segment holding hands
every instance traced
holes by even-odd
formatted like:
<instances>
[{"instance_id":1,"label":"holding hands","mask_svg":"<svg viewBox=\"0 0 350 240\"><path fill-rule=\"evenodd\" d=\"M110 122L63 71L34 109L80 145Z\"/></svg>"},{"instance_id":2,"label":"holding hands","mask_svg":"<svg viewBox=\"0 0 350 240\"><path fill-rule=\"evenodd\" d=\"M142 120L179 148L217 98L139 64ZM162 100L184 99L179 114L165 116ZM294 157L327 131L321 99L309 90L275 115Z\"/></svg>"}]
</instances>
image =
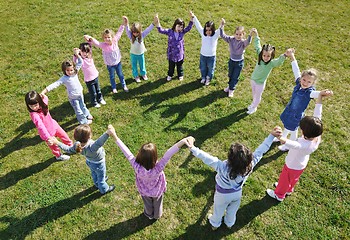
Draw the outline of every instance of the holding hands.
<instances>
[{"instance_id":1,"label":"holding hands","mask_svg":"<svg viewBox=\"0 0 350 240\"><path fill-rule=\"evenodd\" d=\"M226 22L224 18L222 18L221 21L220 28L223 28Z\"/></svg>"},{"instance_id":2,"label":"holding hands","mask_svg":"<svg viewBox=\"0 0 350 240\"><path fill-rule=\"evenodd\" d=\"M160 27L160 23L158 15L158 12L154 17L154 24L156 27Z\"/></svg>"},{"instance_id":3,"label":"holding hands","mask_svg":"<svg viewBox=\"0 0 350 240\"><path fill-rule=\"evenodd\" d=\"M126 26L129 24L127 16L122 16L123 21L123 25Z\"/></svg>"}]
</instances>

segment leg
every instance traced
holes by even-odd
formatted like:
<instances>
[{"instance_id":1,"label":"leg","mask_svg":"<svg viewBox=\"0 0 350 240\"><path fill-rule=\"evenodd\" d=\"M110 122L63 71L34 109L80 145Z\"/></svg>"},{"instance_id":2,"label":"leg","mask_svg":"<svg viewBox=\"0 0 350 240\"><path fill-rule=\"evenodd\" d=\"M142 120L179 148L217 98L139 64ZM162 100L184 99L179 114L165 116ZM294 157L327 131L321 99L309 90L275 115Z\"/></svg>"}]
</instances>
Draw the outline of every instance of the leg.
<instances>
[{"instance_id":1,"label":"leg","mask_svg":"<svg viewBox=\"0 0 350 240\"><path fill-rule=\"evenodd\" d=\"M100 103L103 99L102 93L100 88L98 76L94 81L94 87L96 94L97 102Z\"/></svg>"},{"instance_id":2,"label":"leg","mask_svg":"<svg viewBox=\"0 0 350 240\"><path fill-rule=\"evenodd\" d=\"M109 188L109 186L106 182L105 180L106 176L106 164L104 160L103 162L97 163L90 163L93 167L94 171L96 175L96 185L98 188L101 194L105 194Z\"/></svg>"},{"instance_id":3,"label":"leg","mask_svg":"<svg viewBox=\"0 0 350 240\"><path fill-rule=\"evenodd\" d=\"M121 84L124 89L126 86L126 85L123 73L122 72L122 65L120 61L116 66L116 72L120 81Z\"/></svg>"},{"instance_id":4,"label":"leg","mask_svg":"<svg viewBox=\"0 0 350 240\"><path fill-rule=\"evenodd\" d=\"M80 97L79 99L78 97L79 103L80 109L81 109L83 113L86 118L90 118L91 119L92 117L84 102L84 98L83 93Z\"/></svg>"},{"instance_id":5,"label":"leg","mask_svg":"<svg viewBox=\"0 0 350 240\"><path fill-rule=\"evenodd\" d=\"M290 188L290 178L289 176L290 170L285 164L280 175L278 182L278 184L274 192L275 192L275 195L281 199L284 199L286 194Z\"/></svg>"},{"instance_id":6,"label":"leg","mask_svg":"<svg viewBox=\"0 0 350 240\"><path fill-rule=\"evenodd\" d=\"M47 146L49 147L53 155L57 158L60 156L61 156L61 152L59 147L56 145L48 145L47 140L46 142Z\"/></svg>"},{"instance_id":7,"label":"leg","mask_svg":"<svg viewBox=\"0 0 350 240\"><path fill-rule=\"evenodd\" d=\"M139 76L138 70L137 67L137 55L133 54L130 54L131 64L132 68L132 72L133 78L135 78Z\"/></svg>"},{"instance_id":8,"label":"leg","mask_svg":"<svg viewBox=\"0 0 350 240\"><path fill-rule=\"evenodd\" d=\"M86 160L86 163L89 168L90 168L91 174L92 179L94 184L97 188L98 185L97 184L97 175L94 169L95 169L95 168L94 164Z\"/></svg>"},{"instance_id":9,"label":"leg","mask_svg":"<svg viewBox=\"0 0 350 240\"><path fill-rule=\"evenodd\" d=\"M158 219L162 216L163 210L163 196L165 195L163 195L158 198L153 198L153 203L154 215L154 219Z\"/></svg>"},{"instance_id":10,"label":"leg","mask_svg":"<svg viewBox=\"0 0 350 240\"><path fill-rule=\"evenodd\" d=\"M231 201L227 207L226 212L226 214L224 218L224 221L227 227L231 228L235 223L236 219L236 214L239 208L241 200L242 195L242 191L237 192L233 193L232 193L227 196Z\"/></svg>"},{"instance_id":11,"label":"leg","mask_svg":"<svg viewBox=\"0 0 350 240\"><path fill-rule=\"evenodd\" d=\"M139 63L140 69L140 73L142 77L146 75L147 73L146 69L145 58L144 54L142 54L138 56Z\"/></svg>"},{"instance_id":12,"label":"leg","mask_svg":"<svg viewBox=\"0 0 350 240\"><path fill-rule=\"evenodd\" d=\"M181 76L182 78L184 74L183 73L183 64L184 60L180 60L182 61L176 62L177 72L179 79Z\"/></svg>"},{"instance_id":13,"label":"leg","mask_svg":"<svg viewBox=\"0 0 350 240\"><path fill-rule=\"evenodd\" d=\"M115 89L116 90L115 74L116 68L115 70L115 66L108 66L107 64L107 69L109 73L110 83L113 91L113 93Z\"/></svg>"},{"instance_id":14,"label":"leg","mask_svg":"<svg viewBox=\"0 0 350 240\"><path fill-rule=\"evenodd\" d=\"M263 83L265 84L258 84L254 81L251 82L254 82L255 87L254 88L253 97L253 101L252 108L257 108L257 107L260 103L261 102L262 94L265 88L266 82Z\"/></svg>"},{"instance_id":15,"label":"leg","mask_svg":"<svg viewBox=\"0 0 350 240\"><path fill-rule=\"evenodd\" d=\"M84 114L80 106L80 100L82 99L69 99L69 101L75 112L77 119L80 124L85 124L89 121L88 120Z\"/></svg>"},{"instance_id":16,"label":"leg","mask_svg":"<svg viewBox=\"0 0 350 240\"><path fill-rule=\"evenodd\" d=\"M144 212L145 216L149 218L149 219L153 219L154 217L153 201L153 197L141 196L144 203Z\"/></svg>"},{"instance_id":17,"label":"leg","mask_svg":"<svg viewBox=\"0 0 350 240\"><path fill-rule=\"evenodd\" d=\"M292 193L294 190L294 188L300 177L304 170L304 169L300 170L292 170L290 176L290 186L287 191L288 192Z\"/></svg>"},{"instance_id":18,"label":"leg","mask_svg":"<svg viewBox=\"0 0 350 240\"><path fill-rule=\"evenodd\" d=\"M208 72L206 76L208 76L210 81L211 80L212 80L214 76L214 73L216 65L216 56L211 56L213 57L208 57L207 64L208 68Z\"/></svg>"},{"instance_id":19,"label":"leg","mask_svg":"<svg viewBox=\"0 0 350 240\"><path fill-rule=\"evenodd\" d=\"M235 86L237 85L241 71L242 71L244 64L244 60L238 61L232 61L230 58L229 65L229 79L230 77L229 85L229 89L231 90L235 90ZM231 62L231 67L230 65Z\"/></svg>"},{"instance_id":20,"label":"leg","mask_svg":"<svg viewBox=\"0 0 350 240\"><path fill-rule=\"evenodd\" d=\"M175 68L175 62L174 62L170 60L168 62L169 65L168 70L168 76L173 77Z\"/></svg>"},{"instance_id":21,"label":"leg","mask_svg":"<svg viewBox=\"0 0 350 240\"><path fill-rule=\"evenodd\" d=\"M220 226L222 222L222 218L229 203L226 199L226 194L219 193L216 191L214 195L214 205L213 214L209 219L210 224L214 227L218 227Z\"/></svg>"},{"instance_id":22,"label":"leg","mask_svg":"<svg viewBox=\"0 0 350 240\"><path fill-rule=\"evenodd\" d=\"M97 104L96 96L96 92L95 89L93 85L94 85L94 80L87 82L85 82L89 92L90 96L90 101L93 107L94 106Z\"/></svg>"},{"instance_id":23,"label":"leg","mask_svg":"<svg viewBox=\"0 0 350 240\"><path fill-rule=\"evenodd\" d=\"M297 140L298 132L298 127L296 130L292 131L291 130L290 140L296 141Z\"/></svg>"},{"instance_id":24,"label":"leg","mask_svg":"<svg viewBox=\"0 0 350 240\"><path fill-rule=\"evenodd\" d=\"M207 73L206 65L205 56L204 57L201 53L200 56L200 63L199 67L200 69L201 77L202 81L204 79L206 79Z\"/></svg>"},{"instance_id":25,"label":"leg","mask_svg":"<svg viewBox=\"0 0 350 240\"><path fill-rule=\"evenodd\" d=\"M66 132L59 126L58 126L56 130L55 137L56 137L60 138L63 143L69 146L73 145L73 144L72 140L71 140Z\"/></svg>"}]
</instances>

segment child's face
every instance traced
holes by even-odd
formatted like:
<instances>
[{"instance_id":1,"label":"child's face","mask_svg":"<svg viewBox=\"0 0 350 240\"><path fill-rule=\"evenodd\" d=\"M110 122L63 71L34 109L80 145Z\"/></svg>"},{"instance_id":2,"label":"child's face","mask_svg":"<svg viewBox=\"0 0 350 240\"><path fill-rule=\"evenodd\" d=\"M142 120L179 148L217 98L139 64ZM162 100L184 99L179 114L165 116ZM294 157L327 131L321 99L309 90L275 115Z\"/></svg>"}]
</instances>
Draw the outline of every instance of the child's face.
<instances>
[{"instance_id":1,"label":"child's face","mask_svg":"<svg viewBox=\"0 0 350 240\"><path fill-rule=\"evenodd\" d=\"M29 105L28 105L30 109L36 112L37 111L41 108L40 107L39 103L35 103L37 104Z\"/></svg>"},{"instance_id":2,"label":"child's face","mask_svg":"<svg viewBox=\"0 0 350 240\"><path fill-rule=\"evenodd\" d=\"M175 32L182 32L183 30L183 25L179 24L177 24L175 28Z\"/></svg>"},{"instance_id":3,"label":"child's face","mask_svg":"<svg viewBox=\"0 0 350 240\"><path fill-rule=\"evenodd\" d=\"M315 82L314 77L306 74L307 75L302 76L300 79L301 88L305 89L311 87L314 83Z\"/></svg>"},{"instance_id":4,"label":"child's face","mask_svg":"<svg viewBox=\"0 0 350 240\"><path fill-rule=\"evenodd\" d=\"M135 37L139 37L140 33L138 32L132 32L133 36Z\"/></svg>"},{"instance_id":5,"label":"child's face","mask_svg":"<svg viewBox=\"0 0 350 240\"><path fill-rule=\"evenodd\" d=\"M212 35L212 31L211 27L207 27L205 28L206 34L207 36L211 36Z\"/></svg>"},{"instance_id":6,"label":"child's face","mask_svg":"<svg viewBox=\"0 0 350 240\"><path fill-rule=\"evenodd\" d=\"M271 57L271 52L263 50L262 59L265 63L269 61L270 61Z\"/></svg>"},{"instance_id":7,"label":"child's face","mask_svg":"<svg viewBox=\"0 0 350 240\"><path fill-rule=\"evenodd\" d=\"M235 35L235 39L240 40L244 37L244 32L239 30L236 30Z\"/></svg>"},{"instance_id":8,"label":"child's face","mask_svg":"<svg viewBox=\"0 0 350 240\"><path fill-rule=\"evenodd\" d=\"M105 34L104 37L104 41L109 44L112 44L112 38L111 34Z\"/></svg>"},{"instance_id":9,"label":"child's face","mask_svg":"<svg viewBox=\"0 0 350 240\"><path fill-rule=\"evenodd\" d=\"M83 51L80 51L80 53L83 59L84 58L88 58L88 53Z\"/></svg>"},{"instance_id":10,"label":"child's face","mask_svg":"<svg viewBox=\"0 0 350 240\"><path fill-rule=\"evenodd\" d=\"M67 67L65 71L67 76L73 76L75 74L75 70L73 66L69 66L71 67Z\"/></svg>"}]
</instances>

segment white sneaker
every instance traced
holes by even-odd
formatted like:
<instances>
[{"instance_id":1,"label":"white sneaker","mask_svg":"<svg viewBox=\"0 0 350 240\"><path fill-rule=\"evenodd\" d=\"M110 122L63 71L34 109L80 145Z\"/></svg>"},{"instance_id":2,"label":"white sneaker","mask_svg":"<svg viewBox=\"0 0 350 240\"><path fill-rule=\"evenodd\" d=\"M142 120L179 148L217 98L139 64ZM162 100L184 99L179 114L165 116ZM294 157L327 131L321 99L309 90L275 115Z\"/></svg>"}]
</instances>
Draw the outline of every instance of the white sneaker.
<instances>
[{"instance_id":1,"label":"white sneaker","mask_svg":"<svg viewBox=\"0 0 350 240\"><path fill-rule=\"evenodd\" d=\"M129 92L129 90L126 85L125 87L124 85L123 89L125 92Z\"/></svg>"},{"instance_id":2,"label":"white sneaker","mask_svg":"<svg viewBox=\"0 0 350 240\"><path fill-rule=\"evenodd\" d=\"M228 97L231 98L233 97L234 91L235 90L229 90L228 93Z\"/></svg>"},{"instance_id":3,"label":"white sneaker","mask_svg":"<svg viewBox=\"0 0 350 240\"><path fill-rule=\"evenodd\" d=\"M257 110L257 108L253 108L249 110L246 112L246 113L250 115L251 114L255 113Z\"/></svg>"},{"instance_id":4,"label":"white sneaker","mask_svg":"<svg viewBox=\"0 0 350 240\"><path fill-rule=\"evenodd\" d=\"M288 196L291 196L293 192L286 192L287 197ZM276 182L272 185L276 188L278 186L278 182Z\"/></svg>"},{"instance_id":5,"label":"white sneaker","mask_svg":"<svg viewBox=\"0 0 350 240\"><path fill-rule=\"evenodd\" d=\"M62 154L58 157L56 157L56 160L59 161L65 161L70 159L70 156Z\"/></svg>"},{"instance_id":6,"label":"white sneaker","mask_svg":"<svg viewBox=\"0 0 350 240\"><path fill-rule=\"evenodd\" d=\"M185 78L182 76L180 76L179 79L181 81Z\"/></svg>"},{"instance_id":7,"label":"white sneaker","mask_svg":"<svg viewBox=\"0 0 350 240\"><path fill-rule=\"evenodd\" d=\"M106 105L106 102L103 98L100 102L100 104L105 105Z\"/></svg>"},{"instance_id":8,"label":"white sneaker","mask_svg":"<svg viewBox=\"0 0 350 240\"><path fill-rule=\"evenodd\" d=\"M210 80L208 78L205 82L205 86L208 86L210 84Z\"/></svg>"},{"instance_id":9,"label":"white sneaker","mask_svg":"<svg viewBox=\"0 0 350 240\"><path fill-rule=\"evenodd\" d=\"M117 89L113 89L112 91L114 94L117 93Z\"/></svg>"},{"instance_id":10,"label":"white sneaker","mask_svg":"<svg viewBox=\"0 0 350 240\"><path fill-rule=\"evenodd\" d=\"M289 148L284 144L283 144L279 146L278 147L279 150L284 152L289 150Z\"/></svg>"},{"instance_id":11,"label":"white sneaker","mask_svg":"<svg viewBox=\"0 0 350 240\"><path fill-rule=\"evenodd\" d=\"M206 79L203 78L200 82L200 83L204 84L206 80Z\"/></svg>"},{"instance_id":12,"label":"white sneaker","mask_svg":"<svg viewBox=\"0 0 350 240\"><path fill-rule=\"evenodd\" d=\"M135 76L135 81L138 83L142 82L141 81L139 76L137 76L136 78Z\"/></svg>"},{"instance_id":13,"label":"white sneaker","mask_svg":"<svg viewBox=\"0 0 350 240\"><path fill-rule=\"evenodd\" d=\"M91 124L92 122L92 120L88 119L86 124Z\"/></svg>"},{"instance_id":14,"label":"white sneaker","mask_svg":"<svg viewBox=\"0 0 350 240\"><path fill-rule=\"evenodd\" d=\"M99 108L101 107L101 105L97 103L97 104L94 105L94 107Z\"/></svg>"},{"instance_id":15,"label":"white sneaker","mask_svg":"<svg viewBox=\"0 0 350 240\"><path fill-rule=\"evenodd\" d=\"M147 75L143 75L145 76L142 76L143 80L148 80L148 79Z\"/></svg>"},{"instance_id":16,"label":"white sneaker","mask_svg":"<svg viewBox=\"0 0 350 240\"><path fill-rule=\"evenodd\" d=\"M226 87L224 90L224 92L229 92L229 87Z\"/></svg>"},{"instance_id":17,"label":"white sneaker","mask_svg":"<svg viewBox=\"0 0 350 240\"><path fill-rule=\"evenodd\" d=\"M249 105L247 108L247 110L251 110L252 106L253 105Z\"/></svg>"},{"instance_id":18,"label":"white sneaker","mask_svg":"<svg viewBox=\"0 0 350 240\"><path fill-rule=\"evenodd\" d=\"M266 191L269 196L281 202L285 199L283 199L279 198L274 192L273 190L269 189L266 190Z\"/></svg>"},{"instance_id":19,"label":"white sneaker","mask_svg":"<svg viewBox=\"0 0 350 240\"><path fill-rule=\"evenodd\" d=\"M166 80L169 81L173 80L172 79L172 77L171 76L167 76Z\"/></svg>"}]
</instances>

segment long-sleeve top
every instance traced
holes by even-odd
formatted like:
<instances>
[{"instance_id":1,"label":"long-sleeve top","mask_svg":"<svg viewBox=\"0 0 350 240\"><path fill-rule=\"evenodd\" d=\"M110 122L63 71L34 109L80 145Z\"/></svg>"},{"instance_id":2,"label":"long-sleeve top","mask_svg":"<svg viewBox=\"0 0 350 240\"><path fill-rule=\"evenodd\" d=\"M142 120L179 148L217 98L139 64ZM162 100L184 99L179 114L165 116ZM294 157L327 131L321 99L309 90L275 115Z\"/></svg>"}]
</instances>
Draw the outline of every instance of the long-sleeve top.
<instances>
[{"instance_id":1,"label":"long-sleeve top","mask_svg":"<svg viewBox=\"0 0 350 240\"><path fill-rule=\"evenodd\" d=\"M321 136L316 137L312 140L308 140L303 137L305 136L302 136L297 139L297 141L294 141L287 139L285 144L289 149L289 151L286 157L285 162L288 168L296 170L300 170L305 169L308 163L310 154L315 151L318 147L321 141ZM313 116L318 118L321 119L322 113L322 104L316 104L315 107Z\"/></svg>"},{"instance_id":2,"label":"long-sleeve top","mask_svg":"<svg viewBox=\"0 0 350 240\"><path fill-rule=\"evenodd\" d=\"M92 162L97 163L103 161L105 161L105 151L103 147L109 136L107 133L103 133L96 141L90 139L83 148L81 154L86 157L86 160ZM79 145L79 141L77 141L71 147L64 144L60 142L58 145L61 149L67 153L71 154L75 154L76 152L76 147L78 143Z\"/></svg>"},{"instance_id":3,"label":"long-sleeve top","mask_svg":"<svg viewBox=\"0 0 350 240\"><path fill-rule=\"evenodd\" d=\"M120 50L118 46L118 42L121 37L124 30L124 25L121 25L112 40L112 44L110 45L107 43L98 41L94 38L91 39L93 45L102 49L102 53L104 61L105 64L109 66L114 66L118 64L121 60L121 54Z\"/></svg>"},{"instance_id":4,"label":"long-sleeve top","mask_svg":"<svg viewBox=\"0 0 350 240\"><path fill-rule=\"evenodd\" d=\"M41 110L40 111L34 112L30 112L30 116L38 131L38 133L41 139L45 141L49 139L48 138L52 137L56 133L56 129L60 127L59 126L57 122L52 118L49 111L48 111L46 117L44 114ZM45 94L42 101L47 105L48 105L48 98Z\"/></svg>"},{"instance_id":5,"label":"long-sleeve top","mask_svg":"<svg viewBox=\"0 0 350 240\"><path fill-rule=\"evenodd\" d=\"M234 61L240 61L244 59L244 55L245 49L250 43L251 41L251 37L252 36L248 35L248 38L244 40L238 40L233 36L229 36L225 34L223 28L220 28L220 35L223 40L228 43L229 43L230 53L230 59Z\"/></svg>"},{"instance_id":6,"label":"long-sleeve top","mask_svg":"<svg viewBox=\"0 0 350 240\"><path fill-rule=\"evenodd\" d=\"M83 93L83 88L78 78L78 73L74 74L76 75L70 76L65 75L60 78L60 79L46 87L47 91L50 91L58 87L63 84L64 85L65 85L69 100L70 99L76 99L82 95ZM82 66L82 59L81 57L77 57L76 71L78 72Z\"/></svg>"},{"instance_id":7,"label":"long-sleeve top","mask_svg":"<svg viewBox=\"0 0 350 240\"><path fill-rule=\"evenodd\" d=\"M143 31L142 31L141 35L141 39L140 43L138 40L140 39L136 38L133 44L132 41L132 33L128 25L126 28L126 33L128 37L131 41L131 45L130 52L131 54L140 55L147 51L145 47L143 39L148 35L153 28L154 27L153 22L152 24Z\"/></svg>"},{"instance_id":8,"label":"long-sleeve top","mask_svg":"<svg viewBox=\"0 0 350 240\"><path fill-rule=\"evenodd\" d=\"M208 57L215 56L216 56L216 54L218 39L220 36L220 31L218 28L215 32L213 36L205 36L203 31L203 27L202 26L197 18L198 17L194 17L194 23L198 31L201 36L201 49L200 51L201 55Z\"/></svg>"},{"instance_id":9,"label":"long-sleeve top","mask_svg":"<svg viewBox=\"0 0 350 240\"><path fill-rule=\"evenodd\" d=\"M92 57L92 52L91 53L91 57L83 58L82 59L82 65L81 69L83 73L84 77L84 81L87 82L91 81L95 79L99 76L99 73L95 66L94 61ZM76 56L74 54L73 59L73 60L76 64L78 60ZM92 51L92 49L90 50Z\"/></svg>"},{"instance_id":10,"label":"long-sleeve top","mask_svg":"<svg viewBox=\"0 0 350 240\"><path fill-rule=\"evenodd\" d=\"M136 159L127 146L119 139L115 142L120 148L123 153L130 163L134 170L136 177L136 185L139 192L141 196L154 197L160 197L166 190L166 180L165 175L163 171L166 165L169 161L172 156L179 151L179 148L175 145L168 149L161 159L158 160L154 168L148 170L138 163L137 164Z\"/></svg>"},{"instance_id":11,"label":"long-sleeve top","mask_svg":"<svg viewBox=\"0 0 350 240\"><path fill-rule=\"evenodd\" d=\"M261 160L262 156L268 151L273 141L274 137L270 134L260 145L253 153L252 168L251 172L244 176L240 175L233 179L231 179L229 175L230 171L230 168L227 160L224 161L220 160L216 157L212 156L196 147L192 147L190 150L195 157L199 158L207 165L213 168L217 173L215 177L216 183L220 189L225 190L230 190L239 191L242 187L244 183L252 172L257 163Z\"/></svg>"},{"instance_id":12,"label":"long-sleeve top","mask_svg":"<svg viewBox=\"0 0 350 240\"><path fill-rule=\"evenodd\" d=\"M260 65L258 61L253 72L251 78L254 81L258 84L264 84L268 77L274 67L277 67L283 64L286 58L282 53L278 58L272 59L271 60L268 64L265 64L261 59L260 63ZM259 37L255 37L254 40L254 46L258 56L262 50Z\"/></svg>"},{"instance_id":13,"label":"long-sleeve top","mask_svg":"<svg viewBox=\"0 0 350 240\"><path fill-rule=\"evenodd\" d=\"M178 33L175 32L171 29L164 29L161 27L157 27L159 33L164 34L168 36L168 41L167 54L168 60L175 62L178 62L184 59L185 56L184 51L185 53L184 40L184 35L192 29L193 23L191 20L188 25L184 28L182 32L178 32Z\"/></svg>"}]
</instances>

